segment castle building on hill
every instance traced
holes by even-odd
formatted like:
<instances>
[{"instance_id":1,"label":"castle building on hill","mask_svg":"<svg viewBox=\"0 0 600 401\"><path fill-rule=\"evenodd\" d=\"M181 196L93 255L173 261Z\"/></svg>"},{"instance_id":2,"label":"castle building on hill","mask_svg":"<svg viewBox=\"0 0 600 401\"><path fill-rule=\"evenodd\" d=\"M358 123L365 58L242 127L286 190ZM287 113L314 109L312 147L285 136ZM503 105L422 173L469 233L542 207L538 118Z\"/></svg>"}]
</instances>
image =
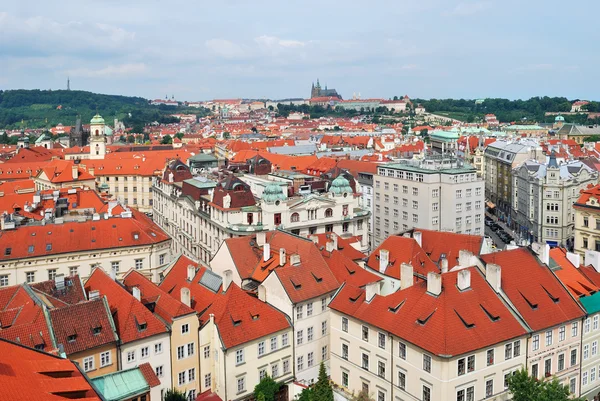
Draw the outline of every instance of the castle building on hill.
<instances>
[{"instance_id":1,"label":"castle building on hill","mask_svg":"<svg viewBox=\"0 0 600 401\"><path fill-rule=\"evenodd\" d=\"M341 99L342 99L341 95L339 95L335 89L328 89L326 85L324 89L321 88L318 78L315 86L314 82L312 85L311 92L311 98L328 97L335 97Z\"/></svg>"}]
</instances>

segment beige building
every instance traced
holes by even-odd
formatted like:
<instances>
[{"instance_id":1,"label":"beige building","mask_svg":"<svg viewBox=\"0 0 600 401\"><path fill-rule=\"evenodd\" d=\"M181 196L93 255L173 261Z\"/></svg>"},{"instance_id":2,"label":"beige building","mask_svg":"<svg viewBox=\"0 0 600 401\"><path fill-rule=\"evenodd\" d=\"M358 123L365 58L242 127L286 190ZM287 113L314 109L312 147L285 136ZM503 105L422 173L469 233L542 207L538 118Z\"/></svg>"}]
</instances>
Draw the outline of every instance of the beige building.
<instances>
[{"instance_id":1,"label":"beige building","mask_svg":"<svg viewBox=\"0 0 600 401\"><path fill-rule=\"evenodd\" d=\"M600 186L595 186L590 188L586 188L579 196L573 206L574 214L574 234L575 238L573 247L575 252L581 256L584 256L587 250L600 251Z\"/></svg>"}]
</instances>

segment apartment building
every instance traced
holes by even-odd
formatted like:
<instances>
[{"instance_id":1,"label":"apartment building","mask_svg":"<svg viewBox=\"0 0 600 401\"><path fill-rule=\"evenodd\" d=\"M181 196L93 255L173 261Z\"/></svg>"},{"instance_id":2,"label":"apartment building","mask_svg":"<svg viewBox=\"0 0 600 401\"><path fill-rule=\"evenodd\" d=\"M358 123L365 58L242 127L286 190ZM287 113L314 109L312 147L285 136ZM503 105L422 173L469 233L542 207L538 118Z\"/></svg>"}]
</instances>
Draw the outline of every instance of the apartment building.
<instances>
[{"instance_id":1,"label":"apartment building","mask_svg":"<svg viewBox=\"0 0 600 401\"><path fill-rule=\"evenodd\" d=\"M563 384L568 386L571 393L577 395L581 394L580 373L582 358L580 347L582 336L582 323L586 314L584 310L560 282L550 268L550 249L548 244L534 244L536 249L521 248L488 254L481 257L485 265L483 269L487 278L495 283L494 288L497 294L513 307L528 328L530 334L527 340L527 369L533 377L540 378L554 376Z\"/></svg>"},{"instance_id":2,"label":"apartment building","mask_svg":"<svg viewBox=\"0 0 600 401\"><path fill-rule=\"evenodd\" d=\"M128 292L126 288L106 273L100 268L95 268L85 284L85 289L91 301L100 297L106 297L110 309L113 313L113 317L120 341L118 359L120 363L120 370L125 370L136 367L144 363L149 363L160 381L160 385L153 391L162 398L166 390L173 387L172 375L170 331L165 322L156 316L139 300L133 295Z\"/></svg>"},{"instance_id":3,"label":"apartment building","mask_svg":"<svg viewBox=\"0 0 600 401\"><path fill-rule=\"evenodd\" d=\"M554 246L562 246L570 248L573 244L575 220L575 213L573 206L580 196L580 191L584 189L590 184L596 183L598 179L598 173L590 168L580 161L574 161L558 163L554 152L549 158L548 162L541 163L531 160L526 161L513 171L513 196L512 221L516 232L520 233L522 237L532 242L544 242Z\"/></svg>"},{"instance_id":4,"label":"apartment building","mask_svg":"<svg viewBox=\"0 0 600 401\"><path fill-rule=\"evenodd\" d=\"M377 174L374 178L375 183L374 218L374 247L378 246L391 234L415 228L479 235L483 234L484 220L484 180L478 177L474 168L453 157L441 155L442 156L428 156L422 160L409 160L393 164L379 165Z\"/></svg>"},{"instance_id":5,"label":"apartment building","mask_svg":"<svg viewBox=\"0 0 600 401\"><path fill-rule=\"evenodd\" d=\"M378 401L395 400L421 400L425 401L454 399L462 401L489 398L508 400L507 380L513 372L524 367L526 362L525 350L527 331L505 303L495 296L492 286L475 266L441 274L430 272L426 279L413 283L412 279L406 281L408 286L386 296L379 295L377 283L360 289L346 284L331 302L331 378L349 396L363 390Z\"/></svg>"},{"instance_id":6,"label":"apartment building","mask_svg":"<svg viewBox=\"0 0 600 401\"><path fill-rule=\"evenodd\" d=\"M267 374L286 387L294 379L293 346L294 337L289 318L284 313L241 290L239 286L233 283L229 274L222 277L182 256L172 267L160 285L161 289L167 291L183 303L196 310L199 314L200 331L199 335L200 381L201 392L207 394L215 394L222 399L233 400L240 400L251 396L254 388Z\"/></svg>"},{"instance_id":7,"label":"apartment building","mask_svg":"<svg viewBox=\"0 0 600 401\"><path fill-rule=\"evenodd\" d=\"M511 225L511 210L513 203L513 186L512 173L513 169L529 159L544 161L545 157L542 152L538 142L534 139L527 138L519 141L499 140L492 143L487 146L484 153L485 163L485 197L492 202L497 216Z\"/></svg>"},{"instance_id":8,"label":"apartment building","mask_svg":"<svg viewBox=\"0 0 600 401\"><path fill-rule=\"evenodd\" d=\"M581 256L584 256L588 250L600 251L600 186L596 185L584 189L579 195L573 206L573 211L575 215L574 222L574 242L573 247L575 252Z\"/></svg>"},{"instance_id":9,"label":"apartment building","mask_svg":"<svg viewBox=\"0 0 600 401\"><path fill-rule=\"evenodd\" d=\"M160 288L139 272L131 269L123 278L123 284L132 295L166 324L170 332L171 370L173 387L184 394L191 400L195 400L196 395L200 393L200 350L198 341L199 323L196 311L181 302Z\"/></svg>"},{"instance_id":10,"label":"apartment building","mask_svg":"<svg viewBox=\"0 0 600 401\"><path fill-rule=\"evenodd\" d=\"M105 201L94 190L63 189L37 192L20 197L21 204L13 205L13 211L2 219L0 247L3 257L0 263L0 287L22 283L33 283L53 279L58 275L71 276L78 275L84 279L90 276L92 269L99 266L109 271L114 270L118 276L133 267L157 281L161 270L170 262L170 238L144 214L123 205L116 201Z\"/></svg>"}]
</instances>

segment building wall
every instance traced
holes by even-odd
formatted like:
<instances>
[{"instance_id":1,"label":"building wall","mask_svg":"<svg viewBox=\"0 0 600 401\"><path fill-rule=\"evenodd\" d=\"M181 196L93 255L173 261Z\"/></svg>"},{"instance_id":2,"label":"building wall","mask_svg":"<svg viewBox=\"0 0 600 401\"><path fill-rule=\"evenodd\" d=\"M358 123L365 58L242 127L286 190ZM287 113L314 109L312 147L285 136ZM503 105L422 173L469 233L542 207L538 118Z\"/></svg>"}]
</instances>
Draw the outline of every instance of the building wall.
<instances>
[{"instance_id":1,"label":"building wall","mask_svg":"<svg viewBox=\"0 0 600 401\"><path fill-rule=\"evenodd\" d=\"M99 347L68 355L68 358L73 361L78 363L82 370L91 378L115 372L119 370L118 351L116 343L111 343ZM100 355L105 352L110 352L110 363L105 366L101 366L101 360ZM93 369L85 371L84 359L90 357L94 358Z\"/></svg>"},{"instance_id":2,"label":"building wall","mask_svg":"<svg viewBox=\"0 0 600 401\"><path fill-rule=\"evenodd\" d=\"M201 350L199 346L199 321L196 313L177 318L172 322L171 327L170 345L171 349L172 382L174 388L187 394L191 391L200 394L201 374L200 366ZM178 350L178 346L183 346L185 354L183 358L179 359ZM184 373L185 379L185 383L179 384L179 373ZM194 372L194 379L190 381L189 372L192 368ZM188 345L193 343L193 353L188 352ZM184 334L181 327L187 325L188 331Z\"/></svg>"},{"instance_id":3,"label":"building wall","mask_svg":"<svg viewBox=\"0 0 600 401\"><path fill-rule=\"evenodd\" d=\"M600 364L600 351L599 347L600 339L600 313L598 312L587 317L580 326L582 331L581 358L581 390L580 395L586 397L586 399L591 400L600 392L600 378L599 374ZM587 358L585 351L587 348Z\"/></svg>"},{"instance_id":4,"label":"building wall","mask_svg":"<svg viewBox=\"0 0 600 401\"><path fill-rule=\"evenodd\" d=\"M106 186L109 193L126 205L137 208L140 212L148 213L152 212L153 199L151 190L152 184L152 177L139 175L102 175L100 171L95 171L98 186Z\"/></svg>"},{"instance_id":5,"label":"building wall","mask_svg":"<svg viewBox=\"0 0 600 401\"><path fill-rule=\"evenodd\" d=\"M584 257L586 250L600 250L600 208L592 207L581 208L577 207L573 209L575 213L574 230L575 239L574 242L574 251ZM598 243L598 247L596 247L596 243Z\"/></svg>"}]
</instances>

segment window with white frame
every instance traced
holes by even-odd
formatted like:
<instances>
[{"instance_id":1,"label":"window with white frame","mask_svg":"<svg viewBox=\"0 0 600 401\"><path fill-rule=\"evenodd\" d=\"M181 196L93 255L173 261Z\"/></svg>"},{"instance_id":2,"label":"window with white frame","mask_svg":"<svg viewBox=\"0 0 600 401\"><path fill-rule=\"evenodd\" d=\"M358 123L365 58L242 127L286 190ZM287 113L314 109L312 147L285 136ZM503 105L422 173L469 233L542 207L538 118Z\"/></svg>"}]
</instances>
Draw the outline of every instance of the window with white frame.
<instances>
[{"instance_id":1,"label":"window with white frame","mask_svg":"<svg viewBox=\"0 0 600 401\"><path fill-rule=\"evenodd\" d=\"M311 368L314 364L314 354L313 352L309 352L307 355L307 368Z\"/></svg>"},{"instance_id":2,"label":"window with white frame","mask_svg":"<svg viewBox=\"0 0 600 401\"><path fill-rule=\"evenodd\" d=\"M260 369L259 374L259 380L261 381L267 376L267 372L266 369Z\"/></svg>"},{"instance_id":3,"label":"window with white frame","mask_svg":"<svg viewBox=\"0 0 600 401\"><path fill-rule=\"evenodd\" d=\"M577 337L578 333L578 322L573 322L572 325L571 330L572 328L572 337Z\"/></svg>"},{"instance_id":4,"label":"window with white frame","mask_svg":"<svg viewBox=\"0 0 600 401\"><path fill-rule=\"evenodd\" d=\"M164 374L163 367L162 365L160 366L155 367L155 373L158 378L162 378Z\"/></svg>"},{"instance_id":5,"label":"window with white frame","mask_svg":"<svg viewBox=\"0 0 600 401\"><path fill-rule=\"evenodd\" d=\"M379 348L385 349L386 343L386 335L383 333L378 333L378 344Z\"/></svg>"},{"instance_id":6,"label":"window with white frame","mask_svg":"<svg viewBox=\"0 0 600 401\"><path fill-rule=\"evenodd\" d=\"M423 354L423 370L429 373L431 372L431 356L427 355L428 354Z\"/></svg>"},{"instance_id":7,"label":"window with white frame","mask_svg":"<svg viewBox=\"0 0 600 401\"><path fill-rule=\"evenodd\" d=\"M490 379L486 380L486 397L491 397L493 394L493 379Z\"/></svg>"},{"instance_id":8,"label":"window with white frame","mask_svg":"<svg viewBox=\"0 0 600 401\"><path fill-rule=\"evenodd\" d=\"M265 343L266 342L262 341L258 343L258 356L261 356L265 354Z\"/></svg>"},{"instance_id":9,"label":"window with white frame","mask_svg":"<svg viewBox=\"0 0 600 401\"><path fill-rule=\"evenodd\" d=\"M406 359L406 344L402 342L400 342L398 343L399 347L399 357L402 359Z\"/></svg>"},{"instance_id":10,"label":"window with white frame","mask_svg":"<svg viewBox=\"0 0 600 401\"><path fill-rule=\"evenodd\" d=\"M195 368L190 368L192 369L188 369L188 382L192 382L195 381Z\"/></svg>"},{"instance_id":11,"label":"window with white frame","mask_svg":"<svg viewBox=\"0 0 600 401\"><path fill-rule=\"evenodd\" d=\"M297 359L297 370L300 371L304 370L304 360L303 356L298 356Z\"/></svg>"},{"instance_id":12,"label":"window with white frame","mask_svg":"<svg viewBox=\"0 0 600 401\"><path fill-rule=\"evenodd\" d=\"M146 346L141 348L141 358L147 358L149 355L149 347Z\"/></svg>"},{"instance_id":13,"label":"window with white frame","mask_svg":"<svg viewBox=\"0 0 600 401\"><path fill-rule=\"evenodd\" d=\"M539 348L539 335L534 335L532 338L532 346L533 350L538 350Z\"/></svg>"},{"instance_id":14,"label":"window with white frame","mask_svg":"<svg viewBox=\"0 0 600 401\"><path fill-rule=\"evenodd\" d=\"M83 370L86 372L88 372L94 369L94 360L93 356L91 356L83 359Z\"/></svg>"},{"instance_id":15,"label":"window with white frame","mask_svg":"<svg viewBox=\"0 0 600 401\"><path fill-rule=\"evenodd\" d=\"M406 373L402 371L399 371L398 374L398 386L401 390L405 390L406 386Z\"/></svg>"},{"instance_id":16,"label":"window with white frame","mask_svg":"<svg viewBox=\"0 0 600 401\"><path fill-rule=\"evenodd\" d=\"M299 345L303 344L303 330L298 330L296 334L297 345Z\"/></svg>"},{"instance_id":17,"label":"window with white frame","mask_svg":"<svg viewBox=\"0 0 600 401\"><path fill-rule=\"evenodd\" d=\"M585 319L584 324L584 333L586 334L590 332L591 328L591 318L589 317Z\"/></svg>"},{"instance_id":18,"label":"window with white frame","mask_svg":"<svg viewBox=\"0 0 600 401\"><path fill-rule=\"evenodd\" d=\"M288 344L288 333L284 333L283 335L282 333L282 347L286 347Z\"/></svg>"},{"instance_id":19,"label":"window with white frame","mask_svg":"<svg viewBox=\"0 0 600 401\"><path fill-rule=\"evenodd\" d=\"M273 363L275 364L271 365L271 375L274 379L275 378L279 377L279 364L277 363Z\"/></svg>"},{"instance_id":20,"label":"window with white frame","mask_svg":"<svg viewBox=\"0 0 600 401\"><path fill-rule=\"evenodd\" d=\"M204 346L203 351L204 359L208 359L210 356L210 346Z\"/></svg>"},{"instance_id":21,"label":"window with white frame","mask_svg":"<svg viewBox=\"0 0 600 401\"><path fill-rule=\"evenodd\" d=\"M240 365L240 364L244 363L244 350L242 349L240 349L236 351L236 365Z\"/></svg>"},{"instance_id":22,"label":"window with white frame","mask_svg":"<svg viewBox=\"0 0 600 401\"><path fill-rule=\"evenodd\" d=\"M185 358L185 346L182 345L177 347L177 359L179 360Z\"/></svg>"},{"instance_id":23,"label":"window with white frame","mask_svg":"<svg viewBox=\"0 0 600 401\"><path fill-rule=\"evenodd\" d=\"M342 380L341 382L342 386L347 388L349 385L349 376L348 372L344 371L342 371Z\"/></svg>"},{"instance_id":24,"label":"window with white frame","mask_svg":"<svg viewBox=\"0 0 600 401\"><path fill-rule=\"evenodd\" d=\"M328 355L327 350L327 345L323 345L325 346L322 346L322 361L324 361L326 360Z\"/></svg>"},{"instance_id":25,"label":"window with white frame","mask_svg":"<svg viewBox=\"0 0 600 401\"><path fill-rule=\"evenodd\" d=\"M495 353L494 349L488 349L486 353L486 362L487 366L492 366L494 363L494 353Z\"/></svg>"},{"instance_id":26,"label":"window with white frame","mask_svg":"<svg viewBox=\"0 0 600 401\"><path fill-rule=\"evenodd\" d=\"M238 394L246 391L245 377L241 377L237 379L237 390Z\"/></svg>"},{"instance_id":27,"label":"window with white frame","mask_svg":"<svg viewBox=\"0 0 600 401\"><path fill-rule=\"evenodd\" d=\"M342 343L341 357L346 360L348 359L349 350L349 348L348 344Z\"/></svg>"},{"instance_id":28,"label":"window with white frame","mask_svg":"<svg viewBox=\"0 0 600 401\"><path fill-rule=\"evenodd\" d=\"M135 259L135 269L138 270L143 269L143 259Z\"/></svg>"},{"instance_id":29,"label":"window with white frame","mask_svg":"<svg viewBox=\"0 0 600 401\"><path fill-rule=\"evenodd\" d=\"M362 340L368 342L369 338L369 330L367 326L362 326Z\"/></svg>"},{"instance_id":30,"label":"window with white frame","mask_svg":"<svg viewBox=\"0 0 600 401\"><path fill-rule=\"evenodd\" d=\"M381 361L378 361L378 376L384 378L385 376L385 362Z\"/></svg>"},{"instance_id":31,"label":"window with white frame","mask_svg":"<svg viewBox=\"0 0 600 401\"><path fill-rule=\"evenodd\" d=\"M211 386L212 379L211 378L211 373L208 373L204 375L204 386L208 388L212 387Z\"/></svg>"},{"instance_id":32,"label":"window with white frame","mask_svg":"<svg viewBox=\"0 0 600 401\"><path fill-rule=\"evenodd\" d=\"M559 329L559 341L564 341L566 337L566 326L561 326Z\"/></svg>"},{"instance_id":33,"label":"window with white frame","mask_svg":"<svg viewBox=\"0 0 600 401\"><path fill-rule=\"evenodd\" d=\"M431 401L431 389L429 386L425 385L423 385L422 388L422 401Z\"/></svg>"},{"instance_id":34,"label":"window with white frame","mask_svg":"<svg viewBox=\"0 0 600 401\"><path fill-rule=\"evenodd\" d=\"M289 359L285 359L282 364L283 368L283 374L288 374L290 371L290 361Z\"/></svg>"},{"instance_id":35,"label":"window with white frame","mask_svg":"<svg viewBox=\"0 0 600 401\"><path fill-rule=\"evenodd\" d=\"M313 303L311 302L306 305L307 311L306 310L307 314L306 312L307 317L310 316L312 316L313 310Z\"/></svg>"},{"instance_id":36,"label":"window with white frame","mask_svg":"<svg viewBox=\"0 0 600 401\"><path fill-rule=\"evenodd\" d=\"M181 327L181 334L187 334L189 331L189 324L183 324Z\"/></svg>"},{"instance_id":37,"label":"window with white frame","mask_svg":"<svg viewBox=\"0 0 600 401\"><path fill-rule=\"evenodd\" d=\"M111 364L111 355L110 351L105 351L100 354L100 364L102 368Z\"/></svg>"},{"instance_id":38,"label":"window with white frame","mask_svg":"<svg viewBox=\"0 0 600 401\"><path fill-rule=\"evenodd\" d=\"M303 305L298 305L296 308L296 319L298 320L303 318Z\"/></svg>"},{"instance_id":39,"label":"window with white frame","mask_svg":"<svg viewBox=\"0 0 600 401\"><path fill-rule=\"evenodd\" d=\"M369 370L369 355L365 353L362 353L362 357L361 359L362 365L361 365L363 369L368 370Z\"/></svg>"},{"instance_id":40,"label":"window with white frame","mask_svg":"<svg viewBox=\"0 0 600 401\"><path fill-rule=\"evenodd\" d=\"M154 345L155 351L154 349L155 354L159 354L162 353L162 343L157 343Z\"/></svg>"},{"instance_id":41,"label":"window with white frame","mask_svg":"<svg viewBox=\"0 0 600 401\"><path fill-rule=\"evenodd\" d=\"M307 341L309 342L313 340L313 333L314 331L312 326L307 328Z\"/></svg>"},{"instance_id":42,"label":"window with white frame","mask_svg":"<svg viewBox=\"0 0 600 401\"><path fill-rule=\"evenodd\" d=\"M178 373L178 385L180 385L180 386L186 383L186 371L183 371Z\"/></svg>"},{"instance_id":43,"label":"window with white frame","mask_svg":"<svg viewBox=\"0 0 600 401\"><path fill-rule=\"evenodd\" d=\"M552 336L552 330L547 330L545 336L546 341L545 342L546 346L551 346L553 341Z\"/></svg>"},{"instance_id":44,"label":"window with white frame","mask_svg":"<svg viewBox=\"0 0 600 401\"><path fill-rule=\"evenodd\" d=\"M129 363L135 361L135 351L128 351L127 354L127 362Z\"/></svg>"},{"instance_id":45,"label":"window with white frame","mask_svg":"<svg viewBox=\"0 0 600 401\"><path fill-rule=\"evenodd\" d=\"M322 298L321 301L322 312L325 312L327 304L326 299L327 298Z\"/></svg>"},{"instance_id":46,"label":"window with white frame","mask_svg":"<svg viewBox=\"0 0 600 401\"><path fill-rule=\"evenodd\" d=\"M273 351L277 350L278 346L278 344L277 337L272 337L270 340L270 347L271 351Z\"/></svg>"}]
</instances>

